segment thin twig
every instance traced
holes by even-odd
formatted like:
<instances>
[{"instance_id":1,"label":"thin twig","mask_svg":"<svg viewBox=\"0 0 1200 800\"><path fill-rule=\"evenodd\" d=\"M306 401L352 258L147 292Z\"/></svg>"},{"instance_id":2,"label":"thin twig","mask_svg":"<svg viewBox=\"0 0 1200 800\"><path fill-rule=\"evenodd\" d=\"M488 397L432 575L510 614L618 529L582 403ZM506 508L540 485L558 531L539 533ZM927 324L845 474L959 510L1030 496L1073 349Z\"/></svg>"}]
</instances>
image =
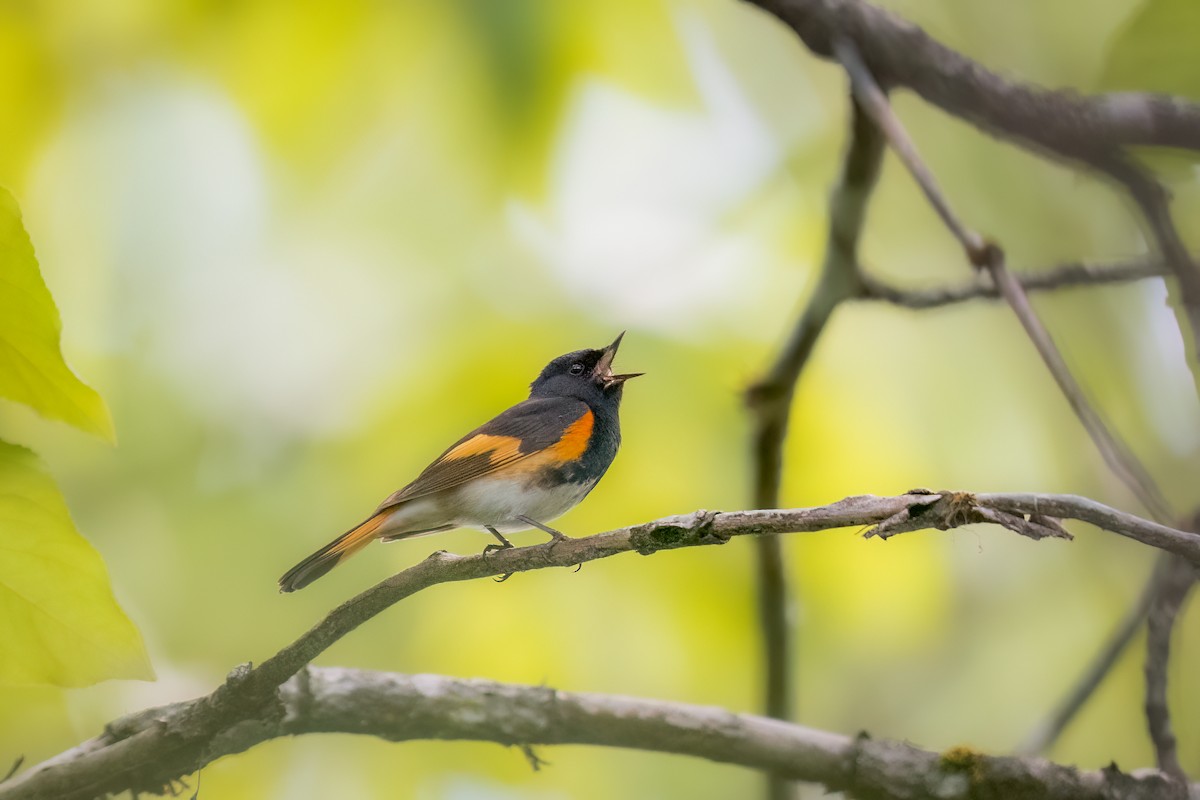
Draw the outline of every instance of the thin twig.
<instances>
[{"instance_id":1,"label":"thin twig","mask_svg":"<svg viewBox=\"0 0 1200 800\"><path fill-rule=\"evenodd\" d=\"M1145 708L1150 736L1155 746L1159 768L1184 784L1188 780L1178 761L1167 701L1167 669L1171 632L1178 613L1197 578L1197 563L1165 552L1143 592L1141 601L1128 615L1121 629L1046 724L1038 729L1021 750L1029 755L1050 746L1102 681L1147 615L1149 619L1148 651L1145 663L1146 681ZM1054 526L1045 527L1046 521L1060 515L1064 510L1054 499L1031 496L978 496L966 501L952 494L942 494L937 501L939 516L949 519L986 519L1033 538L1059 535ZM921 515L913 515L911 507L870 530L866 534L888 537L920 526ZM1094 508L1088 520L1099 525L1113 510ZM985 514L989 510L999 512L1000 516ZM1193 527L1200 527L1199 517Z\"/></svg>"},{"instance_id":2,"label":"thin twig","mask_svg":"<svg viewBox=\"0 0 1200 800\"><path fill-rule=\"evenodd\" d=\"M834 733L712 707L620 696L560 691L553 688L425 675L410 675L310 666L281 686L275 706L261 709L206 744L191 734L192 720L204 711L201 700L139 712L125 724L132 732L124 750L93 739L51 768L34 767L13 784L0 786L0 800L81 800L90 796L73 779L79 772L126 774L130 758L145 757L141 768L164 786L176 776L156 755L187 741L186 761L200 766L276 738L316 733L353 733L395 742L419 740L472 740L516 747L538 766L543 765L531 746L594 745L676 754L781 774L869 800L936 797L942 800L1025 797L1046 800L1186 800L1188 787L1175 784L1159 773L1125 774L1114 766L1087 772L1037 759L988 756L960 746L940 754L897 741Z\"/></svg>"},{"instance_id":3,"label":"thin twig","mask_svg":"<svg viewBox=\"0 0 1200 800\"><path fill-rule=\"evenodd\" d=\"M971 265L988 271L994 284L1010 305L1069 404L1100 452L1109 469L1128 487L1151 514L1161 522L1172 520L1174 516L1162 493L1131 449L1115 435L1088 401L1081 387L1074 378L1049 334L1034 311L1023 288L1007 269L1003 250L964 225L954 213L855 46L848 39L840 38L833 42L834 52L851 77L855 90L944 222L961 244ZM1161 192L1155 193L1156 184L1138 183L1139 172L1132 170L1126 176L1131 190L1143 206L1154 227L1165 257L1174 267L1182 282L1190 273L1190 260L1174 229ZM1084 689L1098 685L1104 674L1093 668L1087 674L1088 682L1072 693L1077 696ZM1111 665L1116 659L1103 652L1097 666ZM1126 164L1121 160L1096 156L1095 163ZM1166 667L1147 662L1147 672ZM1157 592L1153 580L1146 592L1153 597ZM1162 728L1151 721L1152 732ZM1081 701L1063 707L1080 707ZM1165 651L1150 652L1149 658Z\"/></svg>"},{"instance_id":4,"label":"thin twig","mask_svg":"<svg viewBox=\"0 0 1200 800\"><path fill-rule=\"evenodd\" d=\"M1089 434L1110 470L1129 488L1147 510L1160 522L1168 522L1175 518L1166 500L1144 466L1128 446L1115 435L1087 399L1082 388L1074 378L1049 333L1034 311L1024 290L1005 265L1003 254L997 247L986 265L995 283L1011 307L1075 414Z\"/></svg>"},{"instance_id":5,"label":"thin twig","mask_svg":"<svg viewBox=\"0 0 1200 800\"><path fill-rule=\"evenodd\" d=\"M1140 594L1138 602L1132 607L1068 693L1018 748L1017 752L1028 755L1044 753L1058 738L1115 665L1145 621L1159 586L1153 577ZM1108 265L1066 264L1045 271L1013 275L1026 292L1077 286L1088 286L1164 276L1168 272L1160 260L1143 259ZM885 301L898 306L919 310L943 306L978 298L995 299L1002 296L987 272L980 272L976 280L955 286L926 289L903 289L892 286L860 271L864 292L860 299ZM1164 554L1163 559L1174 558Z\"/></svg>"},{"instance_id":6,"label":"thin twig","mask_svg":"<svg viewBox=\"0 0 1200 800\"><path fill-rule=\"evenodd\" d=\"M883 148L883 136L853 100L850 134L841 173L830 198L829 229L825 254L817 284L788 340L764 378L747 390L747 405L753 415L754 488L752 501L756 508L778 507L784 445L795 387L819 337L837 306L862 291L857 278L857 248L870 196L878 177ZM756 540L758 604L764 647L765 696L764 705L767 715L779 719L790 719L795 710L792 637L786 569L780 542L772 536ZM785 800L792 792L787 782L773 776L768 779L768 797L772 800Z\"/></svg>"},{"instance_id":7,"label":"thin twig","mask_svg":"<svg viewBox=\"0 0 1200 800\"><path fill-rule=\"evenodd\" d=\"M1160 259L1146 257L1127 261L1104 264L1075 263L1063 264L1043 270L1013 274L1027 292L1102 285L1134 281L1164 276L1169 272ZM1000 293L986 272L977 273L975 280L954 285L913 289L897 287L860 270L863 292L855 299L881 301L913 310L931 309L977 299L1001 299Z\"/></svg>"},{"instance_id":8,"label":"thin twig","mask_svg":"<svg viewBox=\"0 0 1200 800\"><path fill-rule=\"evenodd\" d=\"M1185 317L1180 329L1191 328L1192 357L1188 364L1200 381L1195 361L1200 355L1200 273L1174 226L1165 189L1125 153L1126 146L1149 143L1200 150L1200 106L1178 98L1127 93L1086 97L1064 91L1054 92L1008 80L932 39L923 30L861 0L750 0L787 22L815 54L839 59L851 74L868 79L855 81L859 93L889 113L884 96L875 84L909 87L926 100L980 128L1043 155L1054 156L1107 172L1127 187L1144 213L1159 250L1178 278ZM1001 263L998 247L994 252L955 218L921 162L901 128L889 138L915 174L934 207L962 243L972 264ZM1125 459L1119 471L1151 511L1162 518L1167 509L1153 483L1140 478L1136 459ZM1102 432L1096 442L1109 464L1122 447L1113 448ZM1048 337L1033 337L1045 357ZM895 117L886 113L878 115L885 130ZM1092 671L1089 683L1097 684L1104 671ZM868 54L869 65L859 55L859 47ZM1153 582L1143 596L1155 596ZM1067 395L1073 406L1083 397ZM1110 663L1115 659L1104 653L1102 661Z\"/></svg>"},{"instance_id":9,"label":"thin twig","mask_svg":"<svg viewBox=\"0 0 1200 800\"><path fill-rule=\"evenodd\" d=\"M25 756L21 755L16 758L8 771L3 778L0 778L0 783L3 783L11 779L17 772L23 764Z\"/></svg>"},{"instance_id":10,"label":"thin twig","mask_svg":"<svg viewBox=\"0 0 1200 800\"><path fill-rule=\"evenodd\" d=\"M1187 777L1178 759L1176 741L1171 724L1167 695L1168 679L1167 671L1172 633L1178 615L1197 580L1197 571L1193 564L1174 556L1164 556L1160 560L1153 585L1157 587L1147 620L1147 654L1145 664L1145 710L1150 736L1154 745L1159 769L1182 782L1186 782Z\"/></svg>"},{"instance_id":11,"label":"thin twig","mask_svg":"<svg viewBox=\"0 0 1200 800\"><path fill-rule=\"evenodd\" d=\"M1151 579L1143 588L1138 600L1128 611L1108 640L1052 711L1026 738L1016 750L1018 754L1031 756L1044 753L1056 742L1066 728L1111 671L1145 621L1157 591L1157 583ZM1166 559L1175 557L1164 553L1160 558Z\"/></svg>"},{"instance_id":12,"label":"thin twig","mask_svg":"<svg viewBox=\"0 0 1200 800\"><path fill-rule=\"evenodd\" d=\"M995 282L1012 308L1079 419L1087 430L1109 467L1159 522L1172 519L1172 511L1158 487L1132 450L1114 434L1086 399L1049 334L1034 311L1025 292L1004 265L1003 254L998 250L987 266ZM1181 593L1179 581L1171 582L1173 558L1164 558L1153 572L1143 593L1143 599L1151 598L1148 621L1150 635L1145 664L1147 682L1145 706L1149 731L1158 755L1160 768L1182 780L1186 779L1176 757L1166 698L1167 663L1170 635L1176 613L1190 585L1190 580ZM1089 685L1093 690L1103 678L1101 667L1111 668L1119 654L1103 651L1086 675L1087 681L1071 693L1078 697ZM1139 607L1128 613L1127 618L1138 616L1143 608ZM1066 726L1069 716L1060 723Z\"/></svg>"},{"instance_id":13,"label":"thin twig","mask_svg":"<svg viewBox=\"0 0 1200 800\"><path fill-rule=\"evenodd\" d=\"M1021 285L1007 269L1003 250L992 242L988 242L958 219L895 113L853 44L842 38L834 43L834 50L850 76L857 96L887 137L888 142L907 167L936 211L962 246L971 264L989 272L993 283L1011 307L1073 410L1099 450L1106 464L1160 522L1167 522L1175 518L1158 488L1131 449L1118 439L1087 400L1082 388L1074 378L1048 332L1034 311Z\"/></svg>"},{"instance_id":14,"label":"thin twig","mask_svg":"<svg viewBox=\"0 0 1200 800\"><path fill-rule=\"evenodd\" d=\"M1192 359L1188 362L1200 384L1200 379L1200 282L1200 270L1188 254L1171 220L1165 191L1127 155L1128 146L1149 145L1200 150L1200 106L1183 98L1156 94L1126 92L1085 96L1073 90L1050 90L998 74L929 36L918 26L864 0L747 0L788 24L814 55L845 62L839 49L849 42L861 56L858 60L880 86L907 87L929 103L991 135L1013 143L1040 156L1054 158L1104 172L1127 186L1144 212L1161 251L1179 278L1184 311L1191 329ZM977 242L967 249L978 254Z\"/></svg>"},{"instance_id":15,"label":"thin twig","mask_svg":"<svg viewBox=\"0 0 1200 800\"><path fill-rule=\"evenodd\" d=\"M894 113L886 96L863 61L858 49L849 39L839 38L834 41L834 52L850 77L854 95L886 137L888 143L915 179L931 205L947 227L960 242L973 264L981 265L987 245L981 236L964 225L953 211L940 190L932 173L920 157L912 140Z\"/></svg>"},{"instance_id":16,"label":"thin twig","mask_svg":"<svg viewBox=\"0 0 1200 800\"><path fill-rule=\"evenodd\" d=\"M1126 155L1121 154L1098 161L1097 166L1125 186L1143 214L1157 249L1178 280L1181 304L1187 323L1180 322L1181 330L1191 329L1193 350L1191 361L1194 376L1200 383L1200 372L1195 360L1200 359L1200 268L1188 250L1174 222L1171 212L1169 194L1163 185L1142 166Z\"/></svg>"}]
</instances>

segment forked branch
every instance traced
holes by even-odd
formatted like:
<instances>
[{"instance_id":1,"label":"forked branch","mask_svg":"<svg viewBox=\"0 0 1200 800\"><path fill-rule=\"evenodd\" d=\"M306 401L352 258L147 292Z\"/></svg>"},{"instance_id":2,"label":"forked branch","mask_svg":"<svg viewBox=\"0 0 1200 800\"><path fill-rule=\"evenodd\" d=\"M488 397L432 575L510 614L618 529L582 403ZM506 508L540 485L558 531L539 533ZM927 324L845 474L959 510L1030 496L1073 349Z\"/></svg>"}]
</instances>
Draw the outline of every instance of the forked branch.
<instances>
[{"instance_id":1,"label":"forked branch","mask_svg":"<svg viewBox=\"0 0 1200 800\"><path fill-rule=\"evenodd\" d=\"M588 537L463 557L440 551L342 604L302 636L257 667L240 667L214 692L195 701L133 715L110 725L105 734L0 784L0 800L47 798L74 800L124 791L157 791L170 779L191 773L198 765L196 753L219 752L255 732L264 720L287 720L287 696L279 688L340 638L395 603L434 585L554 567L567 567L624 553L648 555L666 550L723 544L733 537L809 532L873 525L872 532L888 536L921 528L948 529L976 522L995 522L1029 537L1066 536L1056 520L1077 519L1172 553L1200 565L1200 535L1175 529L1121 512L1089 499L1069 495L938 493L921 492L892 497L858 496L815 508L723 512L703 511L657 520ZM171 728L172 736L157 735L178 710L187 724Z\"/></svg>"}]
</instances>

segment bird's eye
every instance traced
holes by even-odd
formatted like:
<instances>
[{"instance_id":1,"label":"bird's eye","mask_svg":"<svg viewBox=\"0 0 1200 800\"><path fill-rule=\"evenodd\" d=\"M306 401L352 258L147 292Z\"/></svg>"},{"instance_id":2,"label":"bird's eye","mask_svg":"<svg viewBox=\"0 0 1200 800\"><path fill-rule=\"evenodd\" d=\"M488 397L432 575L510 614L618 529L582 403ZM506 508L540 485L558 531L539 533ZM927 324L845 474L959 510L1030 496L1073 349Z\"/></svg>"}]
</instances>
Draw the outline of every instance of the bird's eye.
<instances>
[{"instance_id":1,"label":"bird's eye","mask_svg":"<svg viewBox=\"0 0 1200 800\"><path fill-rule=\"evenodd\" d=\"M575 375L579 375L583 373L585 368L583 364L579 362L575 362L570 366L569 370L570 374Z\"/></svg>"}]
</instances>

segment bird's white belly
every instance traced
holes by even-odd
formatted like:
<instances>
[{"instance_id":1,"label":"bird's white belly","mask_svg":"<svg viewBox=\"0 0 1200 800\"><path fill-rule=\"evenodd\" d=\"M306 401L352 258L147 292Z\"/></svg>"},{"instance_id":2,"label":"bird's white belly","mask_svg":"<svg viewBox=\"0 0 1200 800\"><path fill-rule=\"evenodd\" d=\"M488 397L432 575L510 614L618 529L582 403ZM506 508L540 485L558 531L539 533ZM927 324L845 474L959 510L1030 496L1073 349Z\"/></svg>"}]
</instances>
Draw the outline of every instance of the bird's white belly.
<instances>
[{"instance_id":1,"label":"bird's white belly","mask_svg":"<svg viewBox=\"0 0 1200 800\"><path fill-rule=\"evenodd\" d=\"M596 481L580 484L569 483L554 487L530 486L524 481L496 478L492 479L478 479L458 489L452 501L455 522L464 527L483 528L488 525L504 533L530 529L530 525L517 519L520 514L544 524L562 515L583 500Z\"/></svg>"}]
</instances>

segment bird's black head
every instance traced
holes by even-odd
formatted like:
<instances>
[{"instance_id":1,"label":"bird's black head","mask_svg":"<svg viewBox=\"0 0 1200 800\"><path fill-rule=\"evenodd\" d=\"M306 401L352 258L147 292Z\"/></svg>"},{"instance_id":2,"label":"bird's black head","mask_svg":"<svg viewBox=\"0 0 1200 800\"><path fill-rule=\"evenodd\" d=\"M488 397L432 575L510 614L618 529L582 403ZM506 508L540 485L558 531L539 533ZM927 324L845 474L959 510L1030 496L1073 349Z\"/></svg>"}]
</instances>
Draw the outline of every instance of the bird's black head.
<instances>
[{"instance_id":1,"label":"bird's black head","mask_svg":"<svg viewBox=\"0 0 1200 800\"><path fill-rule=\"evenodd\" d=\"M612 364L623 336L623 332L607 347L599 350L585 349L562 355L550 362L531 385L531 397L562 396L577 397L586 401L619 403L624 382L643 373L613 374Z\"/></svg>"}]
</instances>

